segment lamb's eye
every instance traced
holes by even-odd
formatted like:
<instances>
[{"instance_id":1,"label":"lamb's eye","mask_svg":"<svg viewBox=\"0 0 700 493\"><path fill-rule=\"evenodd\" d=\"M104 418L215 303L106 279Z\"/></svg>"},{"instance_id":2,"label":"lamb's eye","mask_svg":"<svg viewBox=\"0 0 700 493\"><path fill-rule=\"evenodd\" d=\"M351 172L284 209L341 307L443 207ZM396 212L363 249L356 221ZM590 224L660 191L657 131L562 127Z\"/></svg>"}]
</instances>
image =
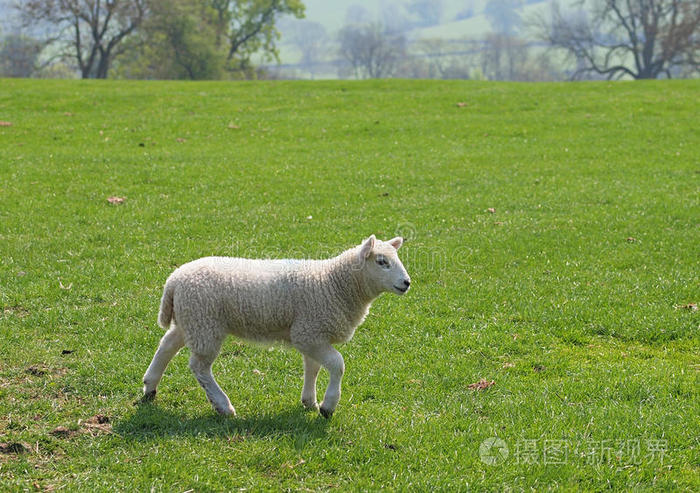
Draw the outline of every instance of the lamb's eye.
<instances>
[{"instance_id":1,"label":"lamb's eye","mask_svg":"<svg viewBox=\"0 0 700 493\"><path fill-rule=\"evenodd\" d=\"M383 256L379 255L376 260L377 264L386 269L390 268L390 264L388 260Z\"/></svg>"}]
</instances>

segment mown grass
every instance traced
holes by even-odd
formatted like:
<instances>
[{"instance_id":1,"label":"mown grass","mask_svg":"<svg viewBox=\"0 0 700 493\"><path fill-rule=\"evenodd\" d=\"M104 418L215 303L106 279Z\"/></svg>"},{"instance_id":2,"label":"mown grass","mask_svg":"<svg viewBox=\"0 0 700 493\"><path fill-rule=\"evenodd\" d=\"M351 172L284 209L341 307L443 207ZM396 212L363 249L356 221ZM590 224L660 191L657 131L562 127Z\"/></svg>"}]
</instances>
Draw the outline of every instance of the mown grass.
<instances>
[{"instance_id":1,"label":"mown grass","mask_svg":"<svg viewBox=\"0 0 700 493\"><path fill-rule=\"evenodd\" d=\"M194 491L249 489L545 490L662 489L699 490L699 314L689 305L700 301L698 232L700 157L698 82L518 84L422 81L230 83L98 82L0 80L0 119L13 125L0 127L0 437L0 489L139 490ZM342 347L347 369L340 406L330 422L302 410L299 400L302 371L300 355L284 348L259 348L228 340L214 370L240 415L232 420L216 416L187 368L187 349L172 361L154 404L137 406L142 376L162 333L155 321L163 282L174 267L202 255L324 257L354 245L372 232L385 239L399 233L409 238L401 253L414 285L407 297L382 296L352 341ZM481 461L479 445L492 436L507 443L509 456L495 465ZM496 384L479 392L467 386L484 378ZM125 197L123 204L108 204L109 196Z\"/></svg>"}]
</instances>

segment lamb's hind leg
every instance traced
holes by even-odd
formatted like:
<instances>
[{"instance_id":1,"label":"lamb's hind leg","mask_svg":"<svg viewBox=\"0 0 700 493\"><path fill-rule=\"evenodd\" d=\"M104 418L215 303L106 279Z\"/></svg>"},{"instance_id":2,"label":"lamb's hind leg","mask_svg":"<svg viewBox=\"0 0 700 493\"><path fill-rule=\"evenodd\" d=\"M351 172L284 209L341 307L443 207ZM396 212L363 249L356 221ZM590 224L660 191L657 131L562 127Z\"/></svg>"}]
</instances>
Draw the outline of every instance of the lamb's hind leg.
<instances>
[{"instance_id":1,"label":"lamb's hind leg","mask_svg":"<svg viewBox=\"0 0 700 493\"><path fill-rule=\"evenodd\" d=\"M211 370L212 364L218 353L210 354L204 354L193 352L190 357L189 366L195 377L206 393L207 397L217 412L223 415L236 415L235 410L231 404L230 400L220 387L214 378Z\"/></svg>"},{"instance_id":2,"label":"lamb's hind leg","mask_svg":"<svg viewBox=\"0 0 700 493\"><path fill-rule=\"evenodd\" d=\"M149 400L155 397L157 387L169 362L184 345L184 339L182 333L174 324L165 334L161 339L159 346L143 378L144 388L144 400Z\"/></svg>"}]
</instances>

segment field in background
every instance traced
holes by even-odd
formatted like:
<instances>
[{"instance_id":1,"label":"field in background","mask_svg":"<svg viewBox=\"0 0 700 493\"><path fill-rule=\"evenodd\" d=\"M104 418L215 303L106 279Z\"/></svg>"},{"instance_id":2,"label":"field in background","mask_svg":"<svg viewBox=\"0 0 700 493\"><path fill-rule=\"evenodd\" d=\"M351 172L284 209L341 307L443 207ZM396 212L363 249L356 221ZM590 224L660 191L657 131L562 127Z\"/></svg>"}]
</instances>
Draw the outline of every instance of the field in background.
<instances>
[{"instance_id":1,"label":"field in background","mask_svg":"<svg viewBox=\"0 0 700 493\"><path fill-rule=\"evenodd\" d=\"M30 489L200 491L230 489L359 489L590 490L639 488L699 490L699 288L700 148L698 82L527 84L410 81L243 83L191 83L0 80L0 130L0 490ZM162 333L155 323L163 281L176 266L203 255L320 257L351 247L372 232L385 239L400 233L408 238L401 255L414 283L408 296L383 295L351 342L341 347L347 367L341 403L331 421L303 411L299 400L302 378L301 356L287 349L250 347L230 338L213 368L240 417L216 417L187 367L187 349L172 361L153 404L137 406L142 376ZM482 379L495 384L479 391L468 387Z\"/></svg>"},{"instance_id":2,"label":"field in background","mask_svg":"<svg viewBox=\"0 0 700 493\"><path fill-rule=\"evenodd\" d=\"M407 2L383 3L366 0L329 3L323 0L306 0L306 21L317 22L325 28L327 37L316 54L317 58L312 65L303 62L303 55L296 38L300 35L295 33L295 20L288 16L279 22L281 37L279 44L280 64L259 60L273 76L285 78L314 79L335 79L340 77L339 70L344 73L349 70L347 63L339 53L338 32L344 26L353 23L345 17L349 6L354 5L363 9L367 16L366 22L376 22L396 34L390 24L419 19L415 13L411 13L406 7ZM497 32L484 12L488 1L478 0L468 2L447 0L442 3L441 16L438 24L426 26L404 26L399 30L408 42L404 64L416 66L440 59L442 66L463 67L458 76L453 69L444 78L479 78L479 60L484 54L486 39ZM568 63L562 52L548 51L546 47L536 36L530 23L537 15L548 17L551 2L541 1L524 3L515 11L523 23L512 35L529 45L531 57L536 57L546 53L558 66L569 67ZM558 3L566 11L574 11L581 8L572 0L563 0ZM395 77L421 78L403 68ZM341 77L353 77L349 71ZM472 14L465 18L467 10ZM432 77L441 78L433 73ZM546 73L543 67L540 73ZM520 53L516 58L524 56Z\"/></svg>"}]
</instances>

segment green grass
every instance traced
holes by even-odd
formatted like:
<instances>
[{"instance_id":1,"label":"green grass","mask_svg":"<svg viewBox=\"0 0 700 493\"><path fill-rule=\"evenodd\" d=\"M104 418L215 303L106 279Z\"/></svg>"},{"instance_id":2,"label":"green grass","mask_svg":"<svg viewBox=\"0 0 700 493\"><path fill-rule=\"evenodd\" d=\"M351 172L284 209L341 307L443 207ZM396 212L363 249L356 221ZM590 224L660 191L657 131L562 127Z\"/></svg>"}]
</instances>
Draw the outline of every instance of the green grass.
<instances>
[{"instance_id":1,"label":"green grass","mask_svg":"<svg viewBox=\"0 0 700 493\"><path fill-rule=\"evenodd\" d=\"M13 125L0 127L0 440L0 491L33 489L175 491L310 489L485 490L699 490L700 312L681 306L699 302L700 82L521 84L416 81L248 83L102 82L0 80L0 119ZM372 232L385 239L401 233L410 238L400 252L414 283L408 296L383 295L351 342L341 347L347 366L340 406L330 421L303 411L299 402L302 379L301 357L293 350L258 348L229 339L213 369L240 416L231 420L216 416L187 367L187 349L172 360L153 404L137 406L142 376L163 332L155 325L162 285L175 266L205 255L323 257L352 246ZM479 445L492 436L505 440L510 452L504 462L492 466L480 460ZM485 377L496 385L477 392L467 386ZM98 413L110 418L105 426L85 424ZM126 197L120 206L107 203L110 196Z\"/></svg>"}]
</instances>

